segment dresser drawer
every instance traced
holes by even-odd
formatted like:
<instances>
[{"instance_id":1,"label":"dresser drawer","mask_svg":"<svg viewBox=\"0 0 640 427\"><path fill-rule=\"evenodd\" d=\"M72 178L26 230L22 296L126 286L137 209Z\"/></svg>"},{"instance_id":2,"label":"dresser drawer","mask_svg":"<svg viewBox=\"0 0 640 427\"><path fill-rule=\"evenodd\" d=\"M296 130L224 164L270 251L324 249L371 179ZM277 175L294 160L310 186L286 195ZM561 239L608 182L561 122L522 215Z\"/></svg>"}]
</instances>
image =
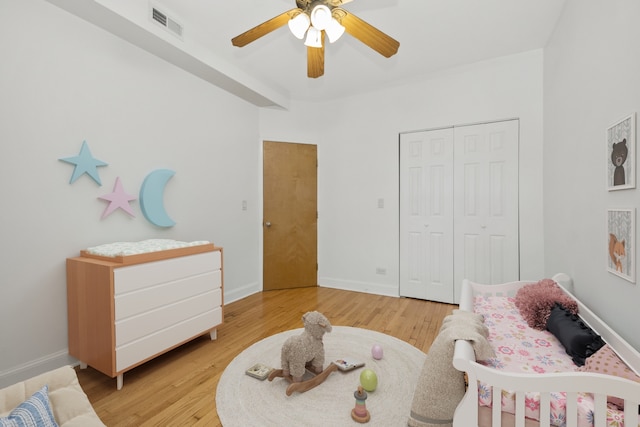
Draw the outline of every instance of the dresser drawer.
<instances>
[{"instance_id":1,"label":"dresser drawer","mask_svg":"<svg viewBox=\"0 0 640 427\"><path fill-rule=\"evenodd\" d=\"M175 346L210 330L222 323L222 308L220 307L206 312L140 339L119 347L115 348L116 362L116 372L122 371L129 367L167 350Z\"/></svg>"},{"instance_id":2,"label":"dresser drawer","mask_svg":"<svg viewBox=\"0 0 640 427\"><path fill-rule=\"evenodd\" d=\"M200 275L188 277L142 289L125 293L118 294L115 298L115 320L117 321L174 303L201 294L221 288L222 280L222 273L220 269L212 272L208 272Z\"/></svg>"},{"instance_id":3,"label":"dresser drawer","mask_svg":"<svg viewBox=\"0 0 640 427\"><path fill-rule=\"evenodd\" d=\"M116 348L154 333L159 332L211 310L220 307L222 299L221 289L217 289L212 291L179 301L175 303L115 322L115 332Z\"/></svg>"},{"instance_id":4,"label":"dresser drawer","mask_svg":"<svg viewBox=\"0 0 640 427\"><path fill-rule=\"evenodd\" d=\"M114 269L114 292L116 296L125 293L194 276L196 276L221 269L221 255L220 251L215 251L194 255L181 257L118 268Z\"/></svg>"}]
</instances>

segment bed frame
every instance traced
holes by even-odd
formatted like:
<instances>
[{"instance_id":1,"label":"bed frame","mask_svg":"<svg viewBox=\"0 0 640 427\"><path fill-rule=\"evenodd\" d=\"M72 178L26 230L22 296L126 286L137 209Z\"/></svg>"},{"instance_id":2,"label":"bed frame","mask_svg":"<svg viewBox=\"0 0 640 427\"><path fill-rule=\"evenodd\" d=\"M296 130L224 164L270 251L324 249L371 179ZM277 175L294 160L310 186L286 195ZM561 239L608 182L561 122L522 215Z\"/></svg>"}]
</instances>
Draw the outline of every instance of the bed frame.
<instances>
[{"instance_id":1,"label":"bed frame","mask_svg":"<svg viewBox=\"0 0 640 427\"><path fill-rule=\"evenodd\" d=\"M594 427L606 427L606 401L607 395L619 397L625 399L625 420L635 420L630 424L625 423L625 427L635 427L638 419L638 405L640 401L640 383L612 376L579 372L548 374L519 374L501 371L476 363L473 347L468 341L458 340L455 345L453 364L455 368L466 373L468 377L469 386L454 415L453 427L503 427L507 425L522 427L533 425L545 427L550 426L550 392L567 392L566 427L577 427L577 392L593 392L595 401L594 420ZM629 344L583 304L578 300L579 316L612 347L624 362L638 374L640 370L640 353ZM465 280L462 285L460 310L473 311L474 294L514 296L518 289L529 282L515 282L499 285L481 285ZM493 402L500 402L502 390L516 391L516 414L501 414L501 405L479 408L477 382L483 382L493 387ZM525 392L540 391L540 422L525 419L524 411ZM561 273L552 277L569 296L573 283L569 276ZM478 416L484 410L490 411L491 417ZM504 419L508 424L501 424Z\"/></svg>"}]
</instances>

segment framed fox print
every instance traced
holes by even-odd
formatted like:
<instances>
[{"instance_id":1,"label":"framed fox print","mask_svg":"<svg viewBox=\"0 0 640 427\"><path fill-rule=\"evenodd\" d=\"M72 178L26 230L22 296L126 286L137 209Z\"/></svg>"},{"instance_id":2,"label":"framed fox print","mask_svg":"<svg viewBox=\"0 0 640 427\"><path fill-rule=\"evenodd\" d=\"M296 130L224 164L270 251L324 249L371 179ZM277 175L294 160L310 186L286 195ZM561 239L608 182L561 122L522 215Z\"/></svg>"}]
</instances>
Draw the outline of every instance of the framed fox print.
<instances>
[{"instance_id":1,"label":"framed fox print","mask_svg":"<svg viewBox=\"0 0 640 427\"><path fill-rule=\"evenodd\" d=\"M608 259L607 269L608 271L629 281L635 284L635 208L630 209L609 209L607 216L607 225Z\"/></svg>"}]
</instances>

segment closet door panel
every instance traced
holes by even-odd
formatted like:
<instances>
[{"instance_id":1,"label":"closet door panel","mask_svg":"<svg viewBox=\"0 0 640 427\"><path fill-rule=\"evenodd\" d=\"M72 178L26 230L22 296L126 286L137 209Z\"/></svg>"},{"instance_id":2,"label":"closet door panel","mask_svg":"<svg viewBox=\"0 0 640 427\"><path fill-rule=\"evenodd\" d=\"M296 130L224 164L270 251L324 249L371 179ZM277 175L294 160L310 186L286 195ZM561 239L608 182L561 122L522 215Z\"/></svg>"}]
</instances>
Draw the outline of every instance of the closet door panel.
<instances>
[{"instance_id":1,"label":"closet door panel","mask_svg":"<svg viewBox=\"0 0 640 427\"><path fill-rule=\"evenodd\" d=\"M456 174L454 181L454 256L456 260L454 276L455 294L455 301L458 301L461 283L464 278L481 283L493 284L519 280L518 191L518 120L512 120L479 125L456 127L454 147L454 169L463 173L462 178Z\"/></svg>"},{"instance_id":2,"label":"closet door panel","mask_svg":"<svg viewBox=\"0 0 640 427\"><path fill-rule=\"evenodd\" d=\"M449 128L438 130L405 134L401 135L401 179L400 282L400 295L445 302L453 302L453 290L451 285L453 278L452 191L453 187L453 129Z\"/></svg>"}]
</instances>

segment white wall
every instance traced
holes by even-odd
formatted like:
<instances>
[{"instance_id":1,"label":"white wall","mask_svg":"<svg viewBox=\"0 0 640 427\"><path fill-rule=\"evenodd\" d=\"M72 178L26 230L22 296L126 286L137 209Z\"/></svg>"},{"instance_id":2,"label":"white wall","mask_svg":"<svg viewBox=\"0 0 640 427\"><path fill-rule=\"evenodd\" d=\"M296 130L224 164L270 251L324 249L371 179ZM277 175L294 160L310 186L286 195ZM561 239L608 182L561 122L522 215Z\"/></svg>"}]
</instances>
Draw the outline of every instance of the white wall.
<instances>
[{"instance_id":1,"label":"white wall","mask_svg":"<svg viewBox=\"0 0 640 427\"><path fill-rule=\"evenodd\" d=\"M163 237L185 240L208 239L225 248L225 298L227 303L261 289L262 140L318 144L319 165L319 281L320 285L398 296L399 209L398 138L400 132L510 118L520 118L520 172L521 278L532 279L588 265L594 254L584 248L584 224L603 226L605 219L585 206L594 199L591 195L568 212L581 215L576 219L547 209L546 258L543 249L543 52L538 50L447 70L405 84L316 105L292 101L290 110L258 109L47 3L36 0L0 3L0 16L6 17L0 31L0 138L3 220L0 230L6 248L0 261L4 279L0 291L3 309L0 313L0 386L67 361L65 258L77 255L80 249L111 241ZM575 180L560 171L582 141L574 135L589 136L599 148L606 124L637 108L638 88L631 83L639 63L630 57L616 58L630 47L629 32L613 31L607 38L616 42L614 59L626 66L612 90L631 90L617 102L610 100L603 78L592 73L607 71L603 63L588 71L591 78L582 78L573 57L588 63L593 53L580 42L585 37L594 51L602 48L589 25L602 12L589 5L592 15L565 18L545 59L546 118L549 122L545 161L554 166L545 169L545 201L559 202L568 194L578 200L592 168L578 168ZM177 171L166 190L165 204L178 225L164 231L145 221L137 201L133 203L135 219L120 211L100 220L105 203L96 198L111 191L116 177L120 177L127 192L136 195L146 174L160 167ZM100 170L101 188L85 175L70 186L71 166L57 159L77 154L84 139L96 157L110 163ZM637 298L637 288L599 271L603 281ZM593 124L589 99L596 97L604 124ZM589 97L582 92L594 78L602 84ZM594 149L589 164L604 168ZM604 194L602 184L594 198L623 196ZM574 25L586 34L582 37L572 37ZM632 321L626 316L616 326L622 329ZM375 274L378 267L386 269L386 275ZM248 211L241 211L242 201L247 200ZM384 199L385 208L378 208L378 199Z\"/></svg>"},{"instance_id":2,"label":"white wall","mask_svg":"<svg viewBox=\"0 0 640 427\"><path fill-rule=\"evenodd\" d=\"M606 168L609 157L605 149L605 130L612 124L629 114L640 110L640 27L637 22L640 12L640 2L633 0L593 1L569 0L555 32L545 50L544 61L544 120L545 270L548 275L558 271L565 271L573 277L576 295L636 348L640 349L638 306L640 302L640 287L607 272L608 243L606 225L606 213L609 208L639 208L638 189L608 192L606 188ZM636 250L636 266L640 259Z\"/></svg>"},{"instance_id":3,"label":"white wall","mask_svg":"<svg viewBox=\"0 0 640 427\"><path fill-rule=\"evenodd\" d=\"M0 295L0 387L36 372L69 362L67 346L65 258L78 255L80 249L103 243L156 237L190 240L207 239L224 248L226 301L260 290L258 191L258 109L46 2L36 0L0 1L0 59L0 138L2 219L0 226L2 245ZM120 210L101 220L106 203L96 198L112 191L116 177L121 178L125 191L137 197L142 181L150 171L166 167L176 172L166 189L164 204L177 225L166 230L153 226L143 217L138 200L132 202L135 218ZM101 188L86 175L69 185L73 166L57 159L77 155L84 139L95 157L110 164L99 169ZM248 211L242 211L242 200L247 200Z\"/></svg>"},{"instance_id":4,"label":"white wall","mask_svg":"<svg viewBox=\"0 0 640 427\"><path fill-rule=\"evenodd\" d=\"M322 104L299 105L294 113L268 109L261 112L261 134L278 136L281 140L318 143L319 164L319 223L319 285L398 296L399 261L399 132L509 118L520 118L520 171L521 277L529 279L538 278L543 274L542 235L542 50L528 52L444 71L404 85L391 87ZM306 133L300 129L300 123L320 123L320 130L307 126ZM386 269L386 275L377 275L376 268ZM378 208L378 199L384 199L384 208ZM295 127L288 132L287 123Z\"/></svg>"}]
</instances>

